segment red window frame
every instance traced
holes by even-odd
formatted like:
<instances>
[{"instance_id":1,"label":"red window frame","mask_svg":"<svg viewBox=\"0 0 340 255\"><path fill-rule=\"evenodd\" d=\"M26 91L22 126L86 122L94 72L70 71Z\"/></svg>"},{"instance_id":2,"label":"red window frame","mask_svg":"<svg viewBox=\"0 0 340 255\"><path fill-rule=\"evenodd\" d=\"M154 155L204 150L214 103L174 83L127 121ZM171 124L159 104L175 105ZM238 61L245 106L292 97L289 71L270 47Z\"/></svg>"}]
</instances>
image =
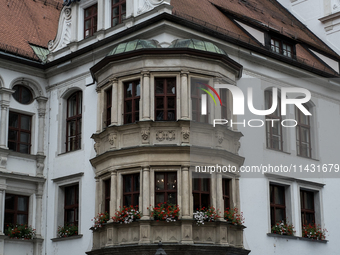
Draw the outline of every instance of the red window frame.
<instances>
[{"instance_id":1,"label":"red window frame","mask_svg":"<svg viewBox=\"0 0 340 255\"><path fill-rule=\"evenodd\" d=\"M117 25L121 23L126 17L126 0L112 0L111 19L111 25L112 27ZM118 8L118 14L116 15L114 15L114 9L117 8ZM114 20L117 19L118 19L118 21L115 25L114 23ZM123 12L124 10L125 7L125 12Z\"/></svg>"},{"instance_id":2,"label":"red window frame","mask_svg":"<svg viewBox=\"0 0 340 255\"><path fill-rule=\"evenodd\" d=\"M286 210L285 191L285 187L283 186L272 184L270 184L270 204L271 222L271 226L274 226L276 223L286 219ZM283 195L283 203L280 204L278 200L277 202L275 199L275 191L282 192L281 194ZM283 219L277 219L275 211L279 210L283 211Z\"/></svg>"},{"instance_id":3,"label":"red window frame","mask_svg":"<svg viewBox=\"0 0 340 255\"><path fill-rule=\"evenodd\" d=\"M123 175L123 206L131 206L129 205L135 206L139 205L140 185L140 174L138 173L133 174ZM131 185L131 191L126 191L126 183L128 179L130 179ZM130 196L131 198L131 204L127 203L127 199L126 198ZM137 181L138 181L138 185L136 187L135 183Z\"/></svg>"},{"instance_id":4,"label":"red window frame","mask_svg":"<svg viewBox=\"0 0 340 255\"><path fill-rule=\"evenodd\" d=\"M139 91L139 95L137 94L138 88L137 90L138 85L140 89L140 80L135 80L137 81L125 82L124 85L124 124L133 123L137 121L139 121L139 116L140 110L139 106L140 100L140 90ZM127 90L130 85L132 85L132 91L131 96L127 94ZM128 106L129 102L131 105L131 111L128 112Z\"/></svg>"},{"instance_id":5,"label":"red window frame","mask_svg":"<svg viewBox=\"0 0 340 255\"><path fill-rule=\"evenodd\" d=\"M297 107L295 108L296 112L297 119L296 132L297 154L299 156L310 158L311 158L312 153L311 142L311 133L310 116L305 116ZM301 137L302 139L303 130L306 130L307 134L307 137L308 141L302 141ZM302 121L303 116L307 118L307 124L302 122ZM310 109L309 108L306 104L302 105L308 110ZM302 151L301 148L305 148Z\"/></svg>"},{"instance_id":6,"label":"red window frame","mask_svg":"<svg viewBox=\"0 0 340 255\"><path fill-rule=\"evenodd\" d=\"M193 189L192 193L193 193L193 209L195 212L195 210L203 208L203 207L208 208L210 205L210 179L208 178L194 178L193 181L192 189ZM203 180L207 180L207 186L208 191L203 191L202 189L203 183L202 185ZM202 199L202 195L208 195L208 200L207 204L203 204ZM197 181L198 183L198 189L195 189L194 181L195 182ZM197 200L198 197L198 202Z\"/></svg>"},{"instance_id":7,"label":"red window frame","mask_svg":"<svg viewBox=\"0 0 340 255\"><path fill-rule=\"evenodd\" d=\"M106 97L106 125L107 127L110 126L111 122L111 118L112 104L112 87L111 87L105 91Z\"/></svg>"},{"instance_id":8,"label":"red window frame","mask_svg":"<svg viewBox=\"0 0 340 255\"><path fill-rule=\"evenodd\" d=\"M176 84L176 78L174 77L170 77L166 78L155 78L155 120L158 121L176 121L176 89L177 91ZM175 93L168 93L168 86L169 88L171 82L173 82L174 83ZM163 83L163 93L161 93L157 92L157 88L159 84L160 84ZM168 104L172 99L174 103L174 108L168 107ZM157 109L157 100L161 101L163 105L163 107L158 107ZM170 111L173 111L173 116L171 116Z\"/></svg>"},{"instance_id":9,"label":"red window frame","mask_svg":"<svg viewBox=\"0 0 340 255\"><path fill-rule=\"evenodd\" d=\"M65 197L63 198L65 199L64 204L64 224L67 225L71 225L78 226L79 210L79 186L77 183L76 185L68 186L64 188ZM72 203L68 204L67 201L68 194L70 191L71 193L73 189L74 199L74 203ZM68 212L73 212L74 216L73 222L72 220L68 218Z\"/></svg>"},{"instance_id":10,"label":"red window frame","mask_svg":"<svg viewBox=\"0 0 340 255\"><path fill-rule=\"evenodd\" d=\"M104 181L105 191L105 195L104 199L105 203L104 208L105 212L107 212L110 216L110 209L111 193L111 180L110 178Z\"/></svg>"},{"instance_id":11,"label":"red window frame","mask_svg":"<svg viewBox=\"0 0 340 255\"><path fill-rule=\"evenodd\" d=\"M155 175L155 204L162 203L162 201L157 201L157 195L161 194L165 197L163 197L163 201L170 204L177 204L177 172L156 172ZM157 189L157 176L159 176L160 175L164 175L164 188L162 189ZM169 183L169 174L174 174L176 175L175 182L175 188L169 188L167 184ZM174 194L175 198L175 202L169 202L169 194Z\"/></svg>"},{"instance_id":12,"label":"red window frame","mask_svg":"<svg viewBox=\"0 0 340 255\"><path fill-rule=\"evenodd\" d=\"M314 195L314 191L300 190L301 215L301 219L302 225L313 224L315 223L315 212ZM307 208L306 204L307 204L306 198L311 198L311 203L309 203L313 205L313 208ZM312 220L308 221L307 218L307 216L311 216Z\"/></svg>"},{"instance_id":13,"label":"red window frame","mask_svg":"<svg viewBox=\"0 0 340 255\"><path fill-rule=\"evenodd\" d=\"M23 153L30 154L31 144L31 134L32 118L31 116L15 112L10 111L9 114L8 141L8 145L9 149L14 151ZM29 119L29 130L21 128L21 123L22 117L28 117ZM29 141L28 143L24 142L21 141L21 136L22 132L29 135ZM13 115L17 115L17 126L9 126L11 125L11 121L10 121ZM20 145L24 145L27 146L27 151L21 151L20 146ZM11 139L12 138L11 133L11 131L16 133L15 138Z\"/></svg>"},{"instance_id":14,"label":"red window frame","mask_svg":"<svg viewBox=\"0 0 340 255\"><path fill-rule=\"evenodd\" d=\"M224 204L224 210L228 209L229 208L230 210L230 184L231 180L229 179L222 179L223 198Z\"/></svg>"},{"instance_id":15,"label":"red window frame","mask_svg":"<svg viewBox=\"0 0 340 255\"><path fill-rule=\"evenodd\" d=\"M279 96L278 99L278 103L276 111L269 115L266 115L265 119L270 121L266 121L266 140L267 148L280 151L283 151L283 142L282 127L281 123L282 119L281 112L281 100ZM265 91L265 104L268 109L272 106L273 100L273 96L272 91ZM278 124L279 130L279 134L274 134L274 129L273 125L276 125L274 124Z\"/></svg>"},{"instance_id":16,"label":"red window frame","mask_svg":"<svg viewBox=\"0 0 340 255\"><path fill-rule=\"evenodd\" d=\"M98 6L99 5L95 4L89 7L84 10L84 38L86 38L92 36L93 36L94 33L97 32L97 20L98 10ZM86 24L90 19L90 27L86 29ZM88 10L89 14L87 17L86 14Z\"/></svg>"},{"instance_id":17,"label":"red window frame","mask_svg":"<svg viewBox=\"0 0 340 255\"><path fill-rule=\"evenodd\" d=\"M208 123L208 114L206 115L202 115L202 108L201 110L202 102L202 94L204 93L200 88L200 87L204 87L203 83L207 84L209 82L208 81L195 78L191 78L191 93L192 113L192 120L197 122L204 123ZM208 111L208 103L207 105L207 113Z\"/></svg>"},{"instance_id":18,"label":"red window frame","mask_svg":"<svg viewBox=\"0 0 340 255\"><path fill-rule=\"evenodd\" d=\"M74 93L67 99L67 109L66 130L66 152L73 151L77 150L81 148L81 136L82 114L82 91L78 91ZM70 100L75 96L76 98L76 103L75 108L76 106L76 111L75 115L69 116L70 104ZM69 126L70 126L72 122L75 122L75 133L72 135L68 133L72 130L70 130Z\"/></svg>"},{"instance_id":19,"label":"red window frame","mask_svg":"<svg viewBox=\"0 0 340 255\"><path fill-rule=\"evenodd\" d=\"M4 225L6 229L7 227L7 225L14 224L12 225L21 224L17 220L18 215L24 215L25 219L25 223L22 224L28 224L29 203L29 197L27 196L18 195L6 193L5 200L5 208ZM26 207L24 211L19 211L18 208L18 199L19 197L27 200L26 205ZM10 195L12 198L14 195L14 202L13 209L10 209L7 207L8 203L6 203L6 201ZM9 218L12 218L12 220L9 220Z\"/></svg>"}]
</instances>

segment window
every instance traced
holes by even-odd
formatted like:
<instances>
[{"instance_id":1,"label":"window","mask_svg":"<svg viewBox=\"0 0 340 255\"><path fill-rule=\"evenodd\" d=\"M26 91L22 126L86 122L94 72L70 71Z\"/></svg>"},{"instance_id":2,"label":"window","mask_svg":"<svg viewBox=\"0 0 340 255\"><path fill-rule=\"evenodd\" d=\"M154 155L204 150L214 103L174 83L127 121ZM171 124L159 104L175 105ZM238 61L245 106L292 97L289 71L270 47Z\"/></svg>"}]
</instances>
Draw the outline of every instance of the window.
<instances>
[{"instance_id":1,"label":"window","mask_svg":"<svg viewBox=\"0 0 340 255\"><path fill-rule=\"evenodd\" d=\"M295 108L295 112L297 120L296 131L296 133L297 155L310 158L311 156L311 133L310 118L308 115L304 115L298 108ZM309 107L305 104L304 103L304 107L309 111Z\"/></svg>"},{"instance_id":2,"label":"window","mask_svg":"<svg viewBox=\"0 0 340 255\"><path fill-rule=\"evenodd\" d=\"M6 194L5 199L5 217L4 221L5 225L4 225L6 229L7 225L14 224L12 225L19 224L28 224L28 211L29 197L27 196L23 196L11 194Z\"/></svg>"},{"instance_id":3,"label":"window","mask_svg":"<svg viewBox=\"0 0 340 255\"><path fill-rule=\"evenodd\" d=\"M155 202L156 204L165 202L176 205L177 203L177 173L175 172L159 172L155 174Z\"/></svg>"},{"instance_id":4,"label":"window","mask_svg":"<svg viewBox=\"0 0 340 255\"><path fill-rule=\"evenodd\" d=\"M210 206L210 179L204 178L197 178L193 179L193 201L194 205L193 209L196 210L201 208L206 207L206 208Z\"/></svg>"},{"instance_id":5,"label":"window","mask_svg":"<svg viewBox=\"0 0 340 255\"><path fill-rule=\"evenodd\" d=\"M274 226L277 222L281 222L282 220L286 220L286 213L285 192L285 188L286 187L272 184L270 186L270 206L271 222L271 226Z\"/></svg>"},{"instance_id":6,"label":"window","mask_svg":"<svg viewBox=\"0 0 340 255\"><path fill-rule=\"evenodd\" d=\"M31 91L27 87L20 85L15 85L13 88L15 91L12 96L18 102L22 104L30 104L33 100L33 96Z\"/></svg>"},{"instance_id":7,"label":"window","mask_svg":"<svg viewBox=\"0 0 340 255\"><path fill-rule=\"evenodd\" d=\"M314 224L315 222L315 218L314 199L314 192L310 191L302 190L300 190L300 194L301 212L301 219L302 225Z\"/></svg>"},{"instance_id":8,"label":"window","mask_svg":"<svg viewBox=\"0 0 340 255\"><path fill-rule=\"evenodd\" d=\"M82 93L81 91L77 91L70 96L67 101L67 116L66 145L66 151L73 151L81 148L81 138L82 116Z\"/></svg>"},{"instance_id":9,"label":"window","mask_svg":"<svg viewBox=\"0 0 340 255\"><path fill-rule=\"evenodd\" d=\"M202 84L206 84L209 82L208 81L195 78L191 78L191 92L192 112L192 120L197 122L208 123L208 115L202 115L201 107L202 105L202 93L204 93L204 92L201 88L205 89L204 85ZM207 106L208 108L208 103Z\"/></svg>"},{"instance_id":10,"label":"window","mask_svg":"<svg viewBox=\"0 0 340 255\"><path fill-rule=\"evenodd\" d=\"M122 22L126 17L126 0L112 0L112 27L117 25L118 24L122 23Z\"/></svg>"},{"instance_id":11,"label":"window","mask_svg":"<svg viewBox=\"0 0 340 255\"><path fill-rule=\"evenodd\" d=\"M281 114L281 102L279 96L278 99L278 104L276 110L272 114L268 115L266 115L266 127L266 138L267 148L268 148L281 151L283 150L283 143L282 128L281 123L282 119ZM272 91L265 91L265 107L266 109L270 109L272 105L273 101L273 96ZM272 121L275 120L277 121Z\"/></svg>"},{"instance_id":12,"label":"window","mask_svg":"<svg viewBox=\"0 0 340 255\"><path fill-rule=\"evenodd\" d=\"M155 81L155 119L158 121L172 121L176 120L176 78L156 78Z\"/></svg>"},{"instance_id":13,"label":"window","mask_svg":"<svg viewBox=\"0 0 340 255\"><path fill-rule=\"evenodd\" d=\"M96 4L84 10L84 38L86 38L92 36L97 30L97 4Z\"/></svg>"},{"instance_id":14,"label":"window","mask_svg":"<svg viewBox=\"0 0 340 255\"><path fill-rule=\"evenodd\" d=\"M139 205L140 187L140 174L138 173L139 174L134 174L124 175L123 178L123 205L126 206L135 206Z\"/></svg>"},{"instance_id":15,"label":"window","mask_svg":"<svg viewBox=\"0 0 340 255\"><path fill-rule=\"evenodd\" d=\"M110 216L110 204L111 196L110 198L111 190L111 179L108 179L104 181L105 191L105 195L104 200L105 200L104 204L105 203L104 207L105 212L107 212Z\"/></svg>"},{"instance_id":16,"label":"window","mask_svg":"<svg viewBox=\"0 0 340 255\"><path fill-rule=\"evenodd\" d=\"M221 112L221 118L224 119L228 119L227 104L227 89L220 89L221 101L222 101Z\"/></svg>"},{"instance_id":17,"label":"window","mask_svg":"<svg viewBox=\"0 0 340 255\"><path fill-rule=\"evenodd\" d=\"M139 121L139 113L140 93L140 82L138 79L137 81L129 82L124 83L124 124L133 123L136 121Z\"/></svg>"},{"instance_id":18,"label":"window","mask_svg":"<svg viewBox=\"0 0 340 255\"><path fill-rule=\"evenodd\" d=\"M227 210L225 209L230 208L230 179L222 179L223 196L224 206L224 210Z\"/></svg>"},{"instance_id":19,"label":"window","mask_svg":"<svg viewBox=\"0 0 340 255\"><path fill-rule=\"evenodd\" d=\"M293 56L293 47L292 45L282 41L282 40L277 39L273 38L271 38L271 50L282 55L292 58Z\"/></svg>"},{"instance_id":20,"label":"window","mask_svg":"<svg viewBox=\"0 0 340 255\"><path fill-rule=\"evenodd\" d=\"M79 209L79 186L78 184L66 187L65 188L65 195L64 216L64 224L67 225L71 225L78 226L78 219L79 213L78 215Z\"/></svg>"},{"instance_id":21,"label":"window","mask_svg":"<svg viewBox=\"0 0 340 255\"><path fill-rule=\"evenodd\" d=\"M112 87L109 88L109 89L105 91L106 95L106 126L108 127L111 123L111 117L112 101Z\"/></svg>"},{"instance_id":22,"label":"window","mask_svg":"<svg viewBox=\"0 0 340 255\"><path fill-rule=\"evenodd\" d=\"M28 154L30 153L31 143L31 116L13 112L9 112L9 121L8 144L8 148L11 150L19 152Z\"/></svg>"}]
</instances>

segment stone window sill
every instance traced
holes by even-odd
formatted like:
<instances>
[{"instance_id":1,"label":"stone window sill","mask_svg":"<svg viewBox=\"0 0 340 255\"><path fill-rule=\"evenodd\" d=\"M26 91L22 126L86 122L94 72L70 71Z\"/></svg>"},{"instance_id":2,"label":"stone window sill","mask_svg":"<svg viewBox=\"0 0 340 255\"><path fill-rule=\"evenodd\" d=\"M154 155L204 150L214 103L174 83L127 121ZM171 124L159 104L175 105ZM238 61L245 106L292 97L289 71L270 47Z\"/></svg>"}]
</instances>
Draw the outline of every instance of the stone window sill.
<instances>
[{"instance_id":1,"label":"stone window sill","mask_svg":"<svg viewBox=\"0 0 340 255\"><path fill-rule=\"evenodd\" d=\"M52 240L52 242L64 241L76 239L82 238L84 236L81 234L79 235L72 236L68 237L54 238L50 239Z\"/></svg>"},{"instance_id":2,"label":"stone window sill","mask_svg":"<svg viewBox=\"0 0 340 255\"><path fill-rule=\"evenodd\" d=\"M287 239L292 239L305 241L314 242L322 243L326 243L329 241L327 240L318 240L312 239L296 236L280 235L279 234L267 233L267 236L271 237Z\"/></svg>"}]
</instances>

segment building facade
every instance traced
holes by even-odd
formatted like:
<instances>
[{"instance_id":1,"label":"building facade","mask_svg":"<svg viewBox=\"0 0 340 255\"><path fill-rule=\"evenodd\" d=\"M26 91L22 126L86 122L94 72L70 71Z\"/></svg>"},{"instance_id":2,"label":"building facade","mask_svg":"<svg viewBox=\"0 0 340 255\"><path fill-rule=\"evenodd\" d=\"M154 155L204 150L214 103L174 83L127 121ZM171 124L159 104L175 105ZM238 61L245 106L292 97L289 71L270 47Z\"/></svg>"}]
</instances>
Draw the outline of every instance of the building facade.
<instances>
[{"instance_id":1,"label":"building facade","mask_svg":"<svg viewBox=\"0 0 340 255\"><path fill-rule=\"evenodd\" d=\"M0 162L0 254L155 254L161 241L166 254L280 254L337 254L337 209L340 203L334 196L339 190L338 136L339 120L339 55L326 44L276 1L245 1L141 0L30 1L25 5L19 0L4 4L3 15L22 14L22 20L5 25L19 27L12 33L22 40L14 40L9 36L0 41L0 93L1 97ZM238 208L245 217L245 225L232 225L222 218L199 226L194 219L196 209L210 206L221 211L220 216L228 208ZM97 230L91 229L95 215L106 212L112 217L124 206L138 205L142 218L129 224L119 224L110 220ZM179 205L180 211L176 222L156 221L149 210L163 202ZM25 240L8 238L8 227L20 224L30 225L37 231L34 239ZM303 226L315 223L328 230L325 240L312 240L305 237ZM273 234L271 228L283 219L292 223L295 231L293 236ZM299 108L290 103L282 104L287 97L301 100L307 94L296 92L297 87L309 91L311 96ZM197 174L197 166L230 166L228 171ZM242 92L246 101L243 115L235 95L237 89ZM279 103L275 111L259 115L252 112L272 108L274 102ZM60 235L60 228L72 225L75 233ZM312 115L302 114L301 108L308 110ZM225 83L236 88L223 89Z\"/></svg>"}]
</instances>

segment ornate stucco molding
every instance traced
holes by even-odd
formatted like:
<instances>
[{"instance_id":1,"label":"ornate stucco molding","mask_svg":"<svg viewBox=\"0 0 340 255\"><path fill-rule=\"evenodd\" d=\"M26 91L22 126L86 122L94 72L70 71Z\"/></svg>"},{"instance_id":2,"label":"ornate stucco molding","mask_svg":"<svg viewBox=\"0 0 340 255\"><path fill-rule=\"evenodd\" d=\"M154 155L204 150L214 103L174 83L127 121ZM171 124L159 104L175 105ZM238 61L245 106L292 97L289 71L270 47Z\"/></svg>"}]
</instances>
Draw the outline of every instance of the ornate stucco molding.
<instances>
[{"instance_id":1,"label":"ornate stucco molding","mask_svg":"<svg viewBox=\"0 0 340 255\"><path fill-rule=\"evenodd\" d=\"M139 0L139 2L137 14L139 15L143 13L147 12L151 10L157 6L162 4L165 3L170 4L170 0Z\"/></svg>"}]
</instances>

